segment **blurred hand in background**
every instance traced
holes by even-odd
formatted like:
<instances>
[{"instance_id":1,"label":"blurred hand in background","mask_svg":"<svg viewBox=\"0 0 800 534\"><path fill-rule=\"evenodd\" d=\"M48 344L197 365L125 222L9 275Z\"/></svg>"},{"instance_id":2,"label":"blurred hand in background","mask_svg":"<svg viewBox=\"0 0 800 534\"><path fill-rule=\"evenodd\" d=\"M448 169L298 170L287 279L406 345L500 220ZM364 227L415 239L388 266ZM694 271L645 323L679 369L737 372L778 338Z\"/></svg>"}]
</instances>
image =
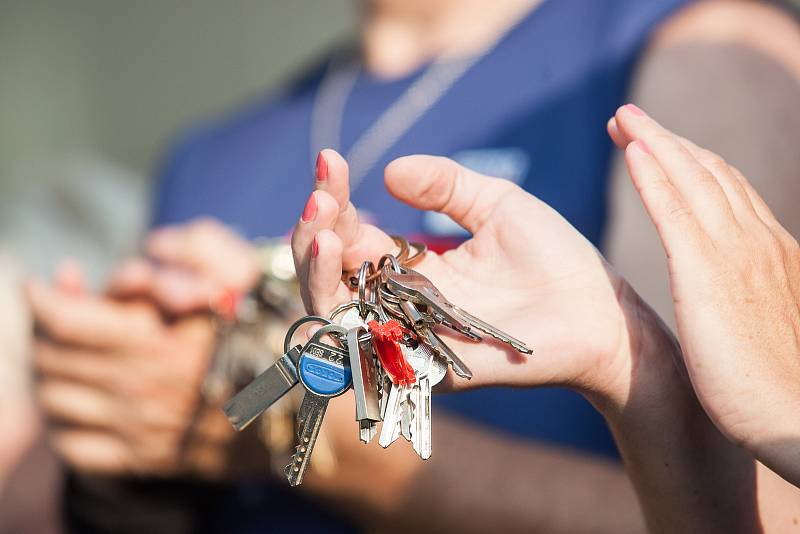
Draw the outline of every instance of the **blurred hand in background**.
<instances>
[{"instance_id":1,"label":"blurred hand in background","mask_svg":"<svg viewBox=\"0 0 800 534\"><path fill-rule=\"evenodd\" d=\"M144 260L134 260L124 265L113 278L105 295L89 294L84 288L78 266L61 267L52 286L36 280L28 284L28 295L38 331L34 349L38 379L36 392L45 414L53 446L69 465L83 472L120 475L127 474L165 476L190 475L213 478L226 475L233 433L219 407L206 404L199 393L216 339L211 317L200 308L224 287L248 288L255 278L255 268L248 270L250 257L226 250L218 227L205 222L187 226L183 231L165 230L156 234L146 247L152 258L165 264L163 272Z\"/></svg>"}]
</instances>

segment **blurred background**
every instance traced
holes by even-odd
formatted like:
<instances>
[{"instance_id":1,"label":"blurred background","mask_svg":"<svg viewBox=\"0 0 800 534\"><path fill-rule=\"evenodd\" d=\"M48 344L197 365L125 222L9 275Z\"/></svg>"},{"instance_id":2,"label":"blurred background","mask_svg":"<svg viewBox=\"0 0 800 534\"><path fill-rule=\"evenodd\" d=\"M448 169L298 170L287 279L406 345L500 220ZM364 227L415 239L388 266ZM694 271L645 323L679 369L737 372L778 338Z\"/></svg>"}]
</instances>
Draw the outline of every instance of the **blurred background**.
<instances>
[{"instance_id":1,"label":"blurred background","mask_svg":"<svg viewBox=\"0 0 800 534\"><path fill-rule=\"evenodd\" d=\"M30 409L27 346L28 319L15 283L26 273L50 278L57 260L68 256L81 262L91 285L97 288L117 260L134 251L150 216L148 206L153 170L171 138L196 121L222 114L268 93L276 83L301 70L332 43L351 36L356 24L356 5L348 0L194 0L188 1L0 0L0 308L0 488L0 533L58 532L59 471L51 454L37 439L39 425Z\"/></svg>"},{"instance_id":2,"label":"blurred background","mask_svg":"<svg viewBox=\"0 0 800 534\"><path fill-rule=\"evenodd\" d=\"M92 279L97 280L107 262L92 256L91 245L68 246L48 236L27 215L22 198L41 203L41 218L65 216L62 211L84 204L113 228L103 229L119 238L129 233L117 227L142 225L144 196L152 169L172 136L193 122L219 114L265 93L277 82L300 70L333 43L351 34L356 24L356 5L348 0L257 1L253 0L135 1L80 0L65 2L54 0L1 0L0 5L0 213L0 235L26 255L30 267L43 274L54 257L66 253L90 259ZM111 186L119 189L127 200L106 213L122 211L122 217L104 217L103 207L96 204ZM92 181L96 188L80 189L88 198L64 198L71 190L70 186L58 187L59 182ZM62 198L42 198L44 185L54 186ZM118 250L125 247L104 235L98 236ZM48 241L30 251L29 238Z\"/></svg>"},{"instance_id":3,"label":"blurred background","mask_svg":"<svg viewBox=\"0 0 800 534\"><path fill-rule=\"evenodd\" d=\"M42 429L30 402L31 381L27 351L30 324L18 283L27 274L50 278L57 260L70 256L85 265L89 284L98 288L117 261L136 250L150 219L150 197L154 170L176 135L198 121L230 113L276 89L277 84L307 68L332 46L355 38L362 2L345 0L0 0L0 534L19 532L20 517L27 519L25 532L58 532L60 478L58 464L40 438ZM670 321L664 262L647 224L611 223L610 255L645 297ZM680 115L669 112L696 92L713 96L715 118L736 114L739 103L716 97L717 86L692 85L684 95L672 74L687 58L686 51L660 57L633 80L629 92L643 95L642 107L662 110L668 126L683 132ZM629 189L611 193L618 220L645 221L638 199ZM768 201L796 206L796 197L779 188L764 193ZM748 162L771 157L760 145L753 157L741 151L746 171ZM798 123L797 107L790 113L774 110L780 121ZM639 247L618 245L653 241L655 255L644 254ZM701 131L697 139L713 149L717 131L704 138ZM771 3L800 8L800 0ZM751 93L746 95L754 111L760 103ZM726 123L709 121L722 131L731 133ZM744 71L744 85L755 79L751 72ZM796 146L797 138L779 140ZM614 174L624 173L617 164Z\"/></svg>"}]
</instances>

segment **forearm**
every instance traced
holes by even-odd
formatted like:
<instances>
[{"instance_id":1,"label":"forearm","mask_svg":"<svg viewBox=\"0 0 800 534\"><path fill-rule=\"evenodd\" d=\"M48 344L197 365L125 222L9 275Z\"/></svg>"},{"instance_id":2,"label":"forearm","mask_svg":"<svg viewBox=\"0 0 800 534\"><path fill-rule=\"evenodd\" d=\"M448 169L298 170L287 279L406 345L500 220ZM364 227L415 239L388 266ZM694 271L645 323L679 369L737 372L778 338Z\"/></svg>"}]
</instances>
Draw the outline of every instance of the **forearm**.
<instances>
[{"instance_id":1,"label":"forearm","mask_svg":"<svg viewBox=\"0 0 800 534\"><path fill-rule=\"evenodd\" d=\"M680 362L679 348L666 330L653 328L640 345L626 385L595 401L605 416L613 432L630 478L636 490L650 530L654 532L759 532L755 463L751 456L725 439L708 418L694 395ZM656 319L652 311L641 303L640 314L644 316L643 323L652 325Z\"/></svg>"}]
</instances>

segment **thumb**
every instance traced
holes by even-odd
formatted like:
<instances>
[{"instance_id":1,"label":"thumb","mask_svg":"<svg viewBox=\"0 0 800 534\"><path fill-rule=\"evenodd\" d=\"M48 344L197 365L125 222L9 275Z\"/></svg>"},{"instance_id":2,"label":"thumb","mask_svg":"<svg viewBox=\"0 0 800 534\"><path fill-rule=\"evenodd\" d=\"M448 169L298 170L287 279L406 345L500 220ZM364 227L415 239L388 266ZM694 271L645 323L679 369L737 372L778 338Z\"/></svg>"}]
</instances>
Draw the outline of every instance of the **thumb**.
<instances>
[{"instance_id":1,"label":"thumb","mask_svg":"<svg viewBox=\"0 0 800 534\"><path fill-rule=\"evenodd\" d=\"M516 188L514 184L506 180L485 176L468 169L447 158L433 156L416 155L399 158L390 163L385 170L385 183L390 193L403 202L417 209L436 211L447 215L464 228L474 234L483 226L504 195Z\"/></svg>"}]
</instances>

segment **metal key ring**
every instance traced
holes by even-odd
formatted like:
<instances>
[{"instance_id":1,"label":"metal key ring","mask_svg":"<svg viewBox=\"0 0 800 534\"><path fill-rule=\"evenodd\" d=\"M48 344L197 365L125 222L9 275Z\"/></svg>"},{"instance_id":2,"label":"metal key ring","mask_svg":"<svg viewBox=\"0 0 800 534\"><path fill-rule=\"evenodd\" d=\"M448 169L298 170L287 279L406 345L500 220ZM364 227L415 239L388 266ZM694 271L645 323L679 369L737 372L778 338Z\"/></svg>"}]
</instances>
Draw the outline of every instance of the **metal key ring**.
<instances>
[{"instance_id":1,"label":"metal key ring","mask_svg":"<svg viewBox=\"0 0 800 534\"><path fill-rule=\"evenodd\" d=\"M352 300L338 305L330 311L328 315L328 319L333 323L334 323L337 316L355 307L358 307L359 302L356 300Z\"/></svg>"},{"instance_id":2,"label":"metal key ring","mask_svg":"<svg viewBox=\"0 0 800 534\"><path fill-rule=\"evenodd\" d=\"M307 323L320 323L327 326L333 324L331 321L323 317L313 315L304 317L294 322L287 331L284 342L284 354L290 352L292 337L300 326Z\"/></svg>"},{"instance_id":3,"label":"metal key ring","mask_svg":"<svg viewBox=\"0 0 800 534\"><path fill-rule=\"evenodd\" d=\"M391 238L399 248L396 258L401 262L405 262L409 256L410 247L408 242L404 237L393 235ZM342 273L342 280L351 290L355 290L358 286L358 280L357 275L352 271L348 271ZM378 279L380 275L379 269L367 278L367 282L371 282ZM414 257L420 256L415 252Z\"/></svg>"},{"instance_id":4,"label":"metal key ring","mask_svg":"<svg viewBox=\"0 0 800 534\"><path fill-rule=\"evenodd\" d=\"M335 307L329 314L329 321L334 324L339 324L335 322L337 316L353 308L360 308L358 300L351 300L353 301L346 302ZM366 316L371 313L375 315L376 318L379 318L379 314L377 310L377 305L373 302L366 302L366 315L361 317L361 318L366 320Z\"/></svg>"},{"instance_id":5,"label":"metal key ring","mask_svg":"<svg viewBox=\"0 0 800 534\"><path fill-rule=\"evenodd\" d=\"M365 319L369 311L367 308L367 285L368 281L376 272L375 265L370 261L368 260L364 262L359 270L358 277L358 298L359 314L362 319Z\"/></svg>"},{"instance_id":6,"label":"metal key ring","mask_svg":"<svg viewBox=\"0 0 800 534\"><path fill-rule=\"evenodd\" d=\"M409 245L414 249L414 253L409 256L403 263L405 267L412 267L422 260L428 249L426 244L421 242L413 242Z\"/></svg>"},{"instance_id":7,"label":"metal key ring","mask_svg":"<svg viewBox=\"0 0 800 534\"><path fill-rule=\"evenodd\" d=\"M391 268L393 270L398 273L403 273L404 271L399 259L394 256L390 254L385 254L380 260L378 266L381 271Z\"/></svg>"}]
</instances>

